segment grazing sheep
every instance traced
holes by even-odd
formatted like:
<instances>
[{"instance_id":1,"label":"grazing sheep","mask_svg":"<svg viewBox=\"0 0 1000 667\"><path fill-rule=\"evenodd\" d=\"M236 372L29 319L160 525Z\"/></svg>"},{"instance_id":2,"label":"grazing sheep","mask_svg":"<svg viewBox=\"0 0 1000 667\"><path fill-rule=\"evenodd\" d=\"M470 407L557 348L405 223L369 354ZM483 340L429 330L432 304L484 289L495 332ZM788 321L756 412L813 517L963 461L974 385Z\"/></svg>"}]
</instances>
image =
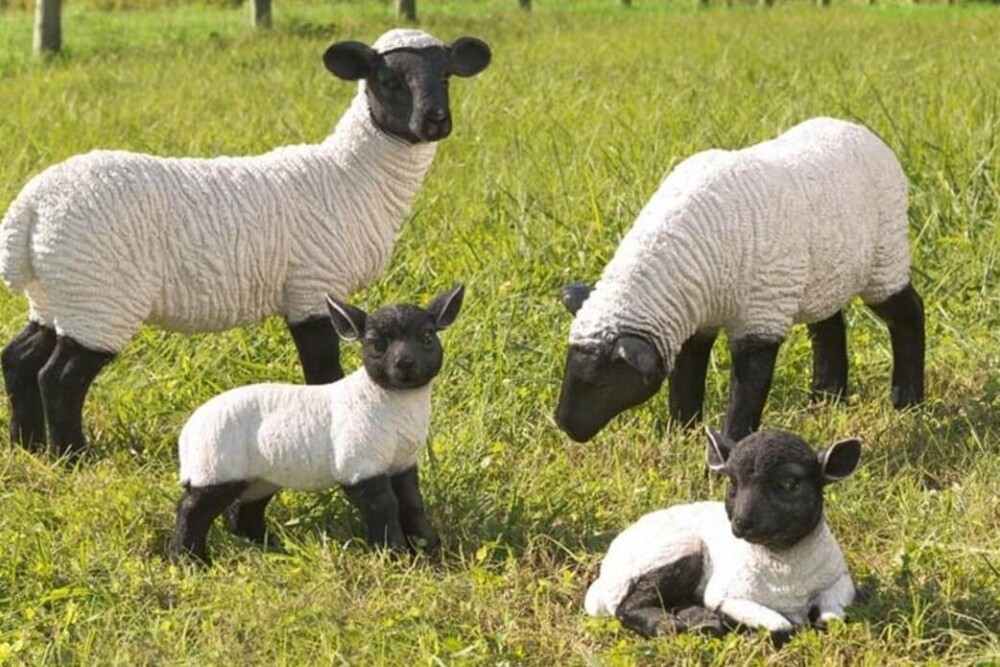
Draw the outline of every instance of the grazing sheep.
<instances>
[{"instance_id":1,"label":"grazing sheep","mask_svg":"<svg viewBox=\"0 0 1000 667\"><path fill-rule=\"evenodd\" d=\"M11 438L30 448L44 445L47 415L50 446L59 454L86 449L81 413L87 390L99 371L124 347L143 322L180 332L219 331L279 314L285 318L297 348L307 382L315 384L342 378L338 344L322 306L325 291L343 299L375 279L389 260L394 241L435 154L435 143L451 133L448 76L473 76L489 65L490 51L485 43L465 36L447 46L422 31L392 29L370 46L352 41L334 43L323 56L327 69L341 79L360 82L358 93L331 135L320 144L282 147L262 155L248 157L168 158L118 151L97 151L67 159L34 177L13 202L0 227L0 276L13 291L26 293L30 305L29 324L2 352L2 366L11 408Z\"/></svg>"},{"instance_id":2,"label":"grazing sheep","mask_svg":"<svg viewBox=\"0 0 1000 667\"><path fill-rule=\"evenodd\" d=\"M585 608L590 615L617 617L624 626L647 637L687 630L721 633L731 622L787 635L810 620L821 628L831 620L844 618L844 608L854 600L855 588L838 545L823 518L823 492L825 485L845 479L854 472L860 457L860 443L857 439L842 440L817 453L795 434L779 431L761 431L737 443L709 430L708 462L711 470L728 474L730 481L725 502L702 502L679 505L645 515L616 537L600 567L600 575L586 593Z\"/></svg>"},{"instance_id":3,"label":"grazing sheep","mask_svg":"<svg viewBox=\"0 0 1000 667\"><path fill-rule=\"evenodd\" d=\"M847 391L847 351L842 309L857 294L889 327L893 352L892 399L898 409L921 402L924 395L924 319L921 299L909 282L910 259L907 238L907 180L893 152L867 128L831 118L815 118L797 125L775 139L738 151L708 150L681 162L665 179L618 248L595 288L576 283L563 289L562 301L575 316L570 332L567 365L555 419L574 440L588 441L618 413L648 400L669 376L671 416L685 426L701 418L707 363L718 330L726 329L733 359L724 432L737 440L758 428L771 382L777 352L793 323L808 323L813 345L813 395L839 397Z\"/></svg>"},{"instance_id":4,"label":"grazing sheep","mask_svg":"<svg viewBox=\"0 0 1000 667\"><path fill-rule=\"evenodd\" d=\"M326 385L257 384L221 393L197 409L186 423L179 438L180 480L186 492L177 506L177 526L171 549L176 553L188 553L208 564L205 537L214 519L239 500L227 518L232 531L258 542L265 540L264 510L278 489L321 490L339 483L365 520L369 542L400 549L416 543L433 552L440 543L426 516L419 488L416 458L427 439L430 414L431 382L442 366L443 352L437 334L454 322L461 308L465 288L461 285L435 298L426 310L407 304L384 307L370 314L328 297L329 314L337 334L346 340L362 340L364 366L345 378Z\"/></svg>"}]
</instances>

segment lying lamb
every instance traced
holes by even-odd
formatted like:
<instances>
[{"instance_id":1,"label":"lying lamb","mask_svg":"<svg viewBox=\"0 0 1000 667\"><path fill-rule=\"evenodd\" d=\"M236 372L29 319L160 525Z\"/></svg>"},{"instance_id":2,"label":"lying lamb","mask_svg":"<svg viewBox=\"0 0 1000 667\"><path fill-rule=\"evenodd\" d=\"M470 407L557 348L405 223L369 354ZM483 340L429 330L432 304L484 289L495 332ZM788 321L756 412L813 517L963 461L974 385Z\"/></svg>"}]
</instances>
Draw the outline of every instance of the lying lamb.
<instances>
[{"instance_id":1,"label":"lying lamb","mask_svg":"<svg viewBox=\"0 0 1000 667\"><path fill-rule=\"evenodd\" d=\"M844 609L854 600L855 588L838 545L823 518L823 492L825 485L845 479L853 473L860 459L860 443L857 439L842 440L817 453L795 434L779 431L762 431L736 443L709 430L708 460L710 469L727 474L730 480L725 502L702 502L680 505L645 515L616 537L600 567L600 575L586 593L585 608L590 615L617 617L624 626L647 637L687 630L718 632L733 623L787 635L811 620L820 628L831 620L844 618Z\"/></svg>"},{"instance_id":2,"label":"lying lamb","mask_svg":"<svg viewBox=\"0 0 1000 667\"><path fill-rule=\"evenodd\" d=\"M443 352L437 334L453 323L461 308L465 287L461 285L435 298L426 310L408 303L384 307L370 314L328 296L329 315L340 338L363 341L363 367L337 382L319 386L276 384L250 385L225 392L199 407L186 423L179 438L180 478L185 492L177 507L177 523L171 551L191 554L207 564L206 535L214 519L239 500L227 518L231 530L256 542L265 541L264 508L279 489L318 490L339 484L364 518L369 542L398 549L418 545L433 553L440 543L426 516L418 483L416 458L427 439L430 414L431 382L442 366Z\"/></svg>"},{"instance_id":3,"label":"lying lamb","mask_svg":"<svg viewBox=\"0 0 1000 667\"><path fill-rule=\"evenodd\" d=\"M793 323L808 323L813 345L813 396L845 394L848 371L843 308L857 294L889 327L893 353L892 399L898 409L924 400L924 317L921 299L909 282L910 258L907 237L907 180L894 154L874 133L860 126L827 117L805 121L775 139L738 151L708 150L683 161L667 176L620 245L595 288L575 284L563 290L563 302L575 316L556 420L574 440L588 441L616 415L649 399L669 376L671 416L685 426L700 419L710 352L719 329L726 329L733 359L724 432L737 441L759 427L779 348Z\"/></svg>"},{"instance_id":4,"label":"lying lamb","mask_svg":"<svg viewBox=\"0 0 1000 667\"><path fill-rule=\"evenodd\" d=\"M396 238L433 158L436 142L450 135L449 76L473 76L488 66L491 52L485 42L465 36L448 45L418 30L391 30L370 46L354 41L334 43L324 54L325 65L337 78L359 82L359 91L331 136L319 144L282 147L257 157L166 158L120 151L96 151L56 164L31 180L13 202L0 227L0 276L13 291L26 293L30 307L28 326L2 351L3 376L11 405L11 439L29 448L44 445L47 417L50 445L58 454L83 451L82 409L88 388L101 369L126 345L143 322L180 332L219 331L280 313L287 320L308 383L318 384L342 378L337 340L324 313L324 292L343 299L376 279L388 261Z\"/></svg>"}]
</instances>

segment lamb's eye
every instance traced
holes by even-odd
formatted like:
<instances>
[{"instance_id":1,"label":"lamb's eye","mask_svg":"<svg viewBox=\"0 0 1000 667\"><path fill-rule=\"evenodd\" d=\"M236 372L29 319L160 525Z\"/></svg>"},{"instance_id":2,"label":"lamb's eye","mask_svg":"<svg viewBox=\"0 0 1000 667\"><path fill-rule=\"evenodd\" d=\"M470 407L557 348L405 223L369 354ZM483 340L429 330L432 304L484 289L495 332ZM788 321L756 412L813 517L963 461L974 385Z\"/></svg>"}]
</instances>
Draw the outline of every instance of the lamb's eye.
<instances>
[{"instance_id":1,"label":"lamb's eye","mask_svg":"<svg viewBox=\"0 0 1000 667\"><path fill-rule=\"evenodd\" d=\"M422 344L427 345L432 345L434 341L435 337L432 331L428 331L424 333L424 334L421 340Z\"/></svg>"},{"instance_id":2,"label":"lamb's eye","mask_svg":"<svg viewBox=\"0 0 1000 667\"><path fill-rule=\"evenodd\" d=\"M780 489L786 492L790 492L794 491L798 488L799 484L798 479L794 478L784 478L777 483Z\"/></svg>"},{"instance_id":3,"label":"lamb's eye","mask_svg":"<svg viewBox=\"0 0 1000 667\"><path fill-rule=\"evenodd\" d=\"M369 340L372 349L375 353L380 355L384 353L387 349L387 342L384 338L380 337L376 337Z\"/></svg>"},{"instance_id":4,"label":"lamb's eye","mask_svg":"<svg viewBox=\"0 0 1000 667\"><path fill-rule=\"evenodd\" d=\"M402 82L400 78L394 75L390 75L381 79L381 83L382 87L389 91L399 91L402 87Z\"/></svg>"}]
</instances>

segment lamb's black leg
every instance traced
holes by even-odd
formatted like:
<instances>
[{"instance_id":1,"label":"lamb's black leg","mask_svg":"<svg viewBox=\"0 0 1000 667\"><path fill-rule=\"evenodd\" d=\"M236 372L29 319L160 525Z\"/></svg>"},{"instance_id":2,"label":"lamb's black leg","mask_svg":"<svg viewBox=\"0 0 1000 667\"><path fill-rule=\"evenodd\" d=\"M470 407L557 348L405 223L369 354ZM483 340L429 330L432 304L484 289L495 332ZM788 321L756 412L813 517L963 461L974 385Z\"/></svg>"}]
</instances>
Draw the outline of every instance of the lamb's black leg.
<instances>
[{"instance_id":1,"label":"lamb's black leg","mask_svg":"<svg viewBox=\"0 0 1000 667\"><path fill-rule=\"evenodd\" d=\"M842 310L828 318L808 325L809 336L812 344L813 362L811 400L816 401L827 399L839 400L846 395L848 386L848 362L845 324Z\"/></svg>"},{"instance_id":2,"label":"lamb's black leg","mask_svg":"<svg viewBox=\"0 0 1000 667\"><path fill-rule=\"evenodd\" d=\"M343 488L349 501L358 509L366 526L368 542L375 546L385 546L391 549L403 551L407 549L407 542L400 523L400 507L388 476L380 475Z\"/></svg>"},{"instance_id":3,"label":"lamb's black leg","mask_svg":"<svg viewBox=\"0 0 1000 667\"><path fill-rule=\"evenodd\" d=\"M669 379L669 409L671 418L684 427L691 427L701 421L705 389L706 374L712 348L718 333L714 332L698 332L684 343L675 361L674 368Z\"/></svg>"},{"instance_id":4,"label":"lamb's black leg","mask_svg":"<svg viewBox=\"0 0 1000 667\"><path fill-rule=\"evenodd\" d=\"M38 374L38 382L40 387L49 434L49 446L57 455L80 454L88 448L82 428L82 412L85 398L91 384L98 374L114 357L114 353L88 349L69 336L58 336L53 353Z\"/></svg>"},{"instance_id":5,"label":"lamb's black leg","mask_svg":"<svg viewBox=\"0 0 1000 667\"><path fill-rule=\"evenodd\" d=\"M298 323L287 322L287 325L295 344L307 384L326 384L341 379L344 375L340 362L339 338L329 318L323 316L310 318Z\"/></svg>"},{"instance_id":6,"label":"lamb's black leg","mask_svg":"<svg viewBox=\"0 0 1000 667\"><path fill-rule=\"evenodd\" d=\"M28 324L4 349L0 356L6 392L9 399L11 412L10 431L10 441L33 451L44 448L46 438L44 409L37 375L51 355L56 345L56 335L54 330L31 320Z\"/></svg>"},{"instance_id":7,"label":"lamb's black leg","mask_svg":"<svg viewBox=\"0 0 1000 667\"><path fill-rule=\"evenodd\" d=\"M890 332L893 357L892 388L892 403L898 410L922 402L924 397L925 329L923 304L921 297L909 283L904 289L879 304L868 304L875 314L887 324Z\"/></svg>"},{"instance_id":8,"label":"lamb's black leg","mask_svg":"<svg viewBox=\"0 0 1000 667\"><path fill-rule=\"evenodd\" d=\"M427 517L422 496L419 486L418 466L414 466L391 477L391 484L400 506L400 521L403 532L413 547L423 549L427 554L432 556L436 554L440 545L440 539Z\"/></svg>"},{"instance_id":9,"label":"lamb's black leg","mask_svg":"<svg viewBox=\"0 0 1000 667\"><path fill-rule=\"evenodd\" d=\"M275 494L272 493L261 498L251 501L237 501L232 503L225 512L225 523L230 532L261 545L268 543L275 544L266 527L265 517L266 507Z\"/></svg>"},{"instance_id":10,"label":"lamb's black leg","mask_svg":"<svg viewBox=\"0 0 1000 667\"><path fill-rule=\"evenodd\" d=\"M213 521L247 488L247 482L237 481L202 487L186 487L184 495L177 504L175 533L170 548L174 555L190 555L207 565L211 564L206 547L207 534Z\"/></svg>"},{"instance_id":11,"label":"lamb's black leg","mask_svg":"<svg viewBox=\"0 0 1000 667\"><path fill-rule=\"evenodd\" d=\"M781 340L747 337L731 341L732 361L729 392L729 401L725 418L725 434L736 442L759 428L761 417L771 384L776 357L781 344Z\"/></svg>"}]
</instances>

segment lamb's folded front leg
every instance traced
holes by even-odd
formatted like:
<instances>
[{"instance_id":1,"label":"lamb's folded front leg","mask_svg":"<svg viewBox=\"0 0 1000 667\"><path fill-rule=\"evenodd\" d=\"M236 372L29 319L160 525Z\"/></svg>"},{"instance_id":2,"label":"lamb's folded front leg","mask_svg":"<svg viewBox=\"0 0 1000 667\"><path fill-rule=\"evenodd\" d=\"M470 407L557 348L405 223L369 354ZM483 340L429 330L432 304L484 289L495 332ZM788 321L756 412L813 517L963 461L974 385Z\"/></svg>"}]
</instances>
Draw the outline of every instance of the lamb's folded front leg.
<instances>
[{"instance_id":1,"label":"lamb's folded front leg","mask_svg":"<svg viewBox=\"0 0 1000 667\"><path fill-rule=\"evenodd\" d=\"M400 520L403 532L413 547L422 549L429 555L435 556L440 546L440 539L427 517L422 496L419 487L419 479L417 466L415 465L389 478L400 506Z\"/></svg>"},{"instance_id":2,"label":"lamb's folded front leg","mask_svg":"<svg viewBox=\"0 0 1000 667\"><path fill-rule=\"evenodd\" d=\"M717 607L717 611L726 617L742 625L753 628L762 628L774 633L790 633L795 629L795 625L786 617L778 612L750 600L743 599L727 598Z\"/></svg>"},{"instance_id":3,"label":"lamb's folded front leg","mask_svg":"<svg viewBox=\"0 0 1000 667\"><path fill-rule=\"evenodd\" d=\"M823 591L818 595L814 605L818 613L813 625L818 629L825 630L829 622L833 620L842 620L844 616L844 609L853 602L856 592L854 584L849 574L844 573L833 585Z\"/></svg>"}]
</instances>

